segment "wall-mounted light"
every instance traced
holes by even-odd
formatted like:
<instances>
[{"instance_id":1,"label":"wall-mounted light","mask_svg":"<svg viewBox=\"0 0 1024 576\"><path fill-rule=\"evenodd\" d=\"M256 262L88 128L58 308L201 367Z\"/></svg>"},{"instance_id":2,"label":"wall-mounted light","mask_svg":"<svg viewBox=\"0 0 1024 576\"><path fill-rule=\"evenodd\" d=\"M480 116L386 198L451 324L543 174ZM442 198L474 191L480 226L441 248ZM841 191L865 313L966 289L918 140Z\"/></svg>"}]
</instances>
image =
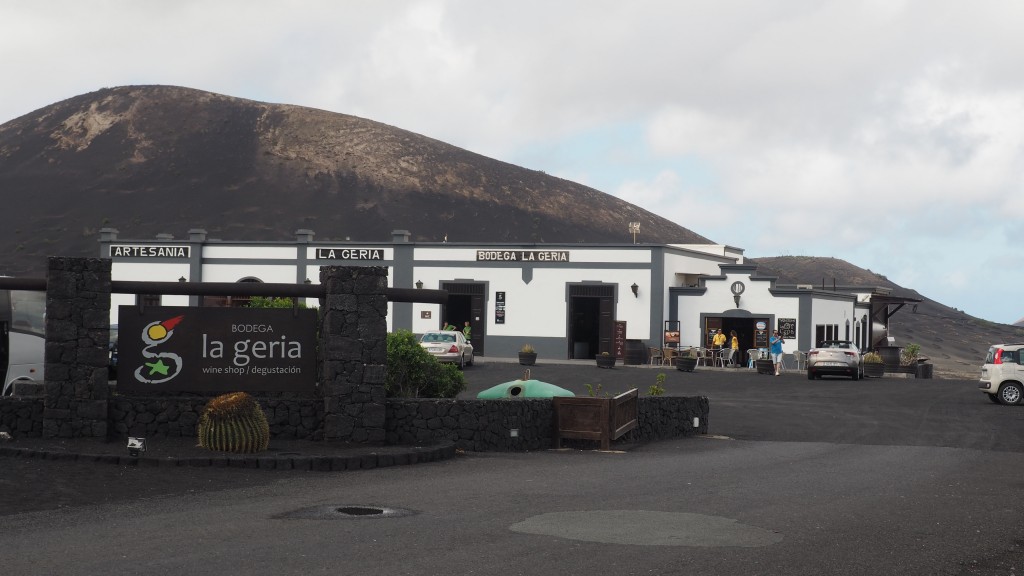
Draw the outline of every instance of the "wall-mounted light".
<instances>
[{"instance_id":1,"label":"wall-mounted light","mask_svg":"<svg viewBox=\"0 0 1024 576\"><path fill-rule=\"evenodd\" d=\"M309 285L312 283L310 278L309 280L308 276L304 281L304 284Z\"/></svg>"},{"instance_id":2,"label":"wall-mounted light","mask_svg":"<svg viewBox=\"0 0 1024 576\"><path fill-rule=\"evenodd\" d=\"M633 283L630 288L635 297L638 297L638 292L639 286L635 283Z\"/></svg>"},{"instance_id":3,"label":"wall-mounted light","mask_svg":"<svg viewBox=\"0 0 1024 576\"><path fill-rule=\"evenodd\" d=\"M418 289L422 289L423 286L423 282L419 280L418 279L415 283L416 288Z\"/></svg>"},{"instance_id":4,"label":"wall-mounted light","mask_svg":"<svg viewBox=\"0 0 1024 576\"><path fill-rule=\"evenodd\" d=\"M182 276L177 280L182 283L187 282L187 279L183 276Z\"/></svg>"},{"instance_id":5,"label":"wall-mounted light","mask_svg":"<svg viewBox=\"0 0 1024 576\"><path fill-rule=\"evenodd\" d=\"M145 438L129 437L127 443L127 449L130 456L137 457L142 453L146 451L146 445Z\"/></svg>"}]
</instances>

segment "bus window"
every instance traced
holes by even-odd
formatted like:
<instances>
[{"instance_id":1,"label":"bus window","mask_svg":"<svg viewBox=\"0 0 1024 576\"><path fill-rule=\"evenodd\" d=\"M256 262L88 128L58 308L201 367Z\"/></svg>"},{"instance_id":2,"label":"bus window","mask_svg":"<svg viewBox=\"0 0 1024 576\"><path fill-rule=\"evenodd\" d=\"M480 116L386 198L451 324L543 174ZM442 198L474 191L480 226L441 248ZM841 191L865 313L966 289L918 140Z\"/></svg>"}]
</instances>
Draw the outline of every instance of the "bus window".
<instances>
[{"instance_id":1,"label":"bus window","mask_svg":"<svg viewBox=\"0 0 1024 576\"><path fill-rule=\"evenodd\" d=\"M0 290L0 337L3 341L0 347L0 395L6 396L12 394L14 382L24 380L40 382L44 380L44 363L45 341L44 337L45 317L45 293L33 291L14 291Z\"/></svg>"},{"instance_id":2,"label":"bus window","mask_svg":"<svg viewBox=\"0 0 1024 576\"><path fill-rule=\"evenodd\" d=\"M11 331L32 334L41 337L45 337L45 292L31 291L10 291L11 309Z\"/></svg>"}]
</instances>

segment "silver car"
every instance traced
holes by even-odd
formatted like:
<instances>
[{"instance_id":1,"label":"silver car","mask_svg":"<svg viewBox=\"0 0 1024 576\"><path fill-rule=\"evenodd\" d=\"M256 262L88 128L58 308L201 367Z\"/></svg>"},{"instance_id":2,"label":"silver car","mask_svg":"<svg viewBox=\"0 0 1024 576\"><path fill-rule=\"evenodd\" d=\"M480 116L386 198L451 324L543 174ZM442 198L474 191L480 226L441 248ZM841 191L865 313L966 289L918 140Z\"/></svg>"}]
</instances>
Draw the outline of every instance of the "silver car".
<instances>
[{"instance_id":1,"label":"silver car","mask_svg":"<svg viewBox=\"0 0 1024 576\"><path fill-rule=\"evenodd\" d=\"M981 373L979 387L988 397L992 402L1010 405L1024 404L1024 344L996 344L989 348Z\"/></svg>"},{"instance_id":2,"label":"silver car","mask_svg":"<svg viewBox=\"0 0 1024 576\"><path fill-rule=\"evenodd\" d=\"M456 331L433 330L425 332L420 338L420 346L424 348L439 361L456 363L461 368L474 363L474 352L472 344L466 340L462 332Z\"/></svg>"},{"instance_id":3,"label":"silver car","mask_svg":"<svg viewBox=\"0 0 1024 576\"><path fill-rule=\"evenodd\" d=\"M808 352L807 357L807 376L810 381L823 375L835 375L850 376L854 381L863 378L864 368L863 357L859 349L853 342L846 340L826 340Z\"/></svg>"}]
</instances>

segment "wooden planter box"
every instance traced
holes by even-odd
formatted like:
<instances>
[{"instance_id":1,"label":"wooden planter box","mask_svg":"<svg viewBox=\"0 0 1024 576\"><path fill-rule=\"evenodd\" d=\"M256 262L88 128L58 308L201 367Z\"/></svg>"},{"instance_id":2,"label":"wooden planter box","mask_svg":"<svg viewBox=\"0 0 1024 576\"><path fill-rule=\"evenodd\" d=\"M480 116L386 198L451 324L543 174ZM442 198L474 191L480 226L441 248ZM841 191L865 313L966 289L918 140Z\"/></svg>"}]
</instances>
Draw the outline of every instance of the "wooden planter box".
<instances>
[{"instance_id":1,"label":"wooden planter box","mask_svg":"<svg viewBox=\"0 0 1024 576\"><path fill-rule=\"evenodd\" d=\"M616 361L616 357L611 355L598 355L596 358L597 367L602 368L611 368L615 366Z\"/></svg>"},{"instance_id":2,"label":"wooden planter box","mask_svg":"<svg viewBox=\"0 0 1024 576\"><path fill-rule=\"evenodd\" d=\"M537 354L536 352L531 353L523 352L518 352L519 361L520 365L535 365Z\"/></svg>"},{"instance_id":3,"label":"wooden planter box","mask_svg":"<svg viewBox=\"0 0 1024 576\"><path fill-rule=\"evenodd\" d=\"M615 397L600 398L596 397L556 397L552 399L554 411L554 448L561 448L561 439L566 438L593 440L600 442L601 449L608 450L612 441L620 437L627 432L637 427L638 421L638 389L633 389Z\"/></svg>"}]
</instances>

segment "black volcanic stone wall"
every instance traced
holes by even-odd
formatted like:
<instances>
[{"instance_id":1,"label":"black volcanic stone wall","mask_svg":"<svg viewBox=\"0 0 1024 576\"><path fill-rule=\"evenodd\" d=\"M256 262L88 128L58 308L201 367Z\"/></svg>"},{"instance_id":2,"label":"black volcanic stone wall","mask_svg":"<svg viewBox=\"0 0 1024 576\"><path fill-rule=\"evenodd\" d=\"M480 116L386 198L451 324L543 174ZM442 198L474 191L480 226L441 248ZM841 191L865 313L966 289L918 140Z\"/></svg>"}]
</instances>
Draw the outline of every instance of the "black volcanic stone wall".
<instances>
[{"instance_id":1,"label":"black volcanic stone wall","mask_svg":"<svg viewBox=\"0 0 1024 576\"><path fill-rule=\"evenodd\" d=\"M549 449L553 444L553 405L551 399L466 400L427 399L391 399L387 400L387 444L419 444L440 441L452 441L458 449L477 451L526 451ZM638 404L638 427L625 435L616 442L639 442L687 436L706 433L709 405L706 397L641 397ZM595 447L597 442L570 440L562 444L583 447ZM692 427L694 416L700 417L699 428ZM518 429L518 437L511 438L510 429Z\"/></svg>"},{"instance_id":2,"label":"black volcanic stone wall","mask_svg":"<svg viewBox=\"0 0 1024 576\"><path fill-rule=\"evenodd\" d=\"M46 300L45 395L42 431L44 437L105 437L107 433L107 407L108 393L107 378L111 276L110 259L88 258L53 258L49 259Z\"/></svg>"},{"instance_id":3,"label":"black volcanic stone wall","mask_svg":"<svg viewBox=\"0 0 1024 576\"><path fill-rule=\"evenodd\" d=\"M114 396L111 400L109 412L113 436L124 438L129 436L142 437L196 437L198 421L204 407L212 397L130 397ZM322 440L321 424L323 420L322 403L314 398L276 398L256 397L257 401L267 418L272 438Z\"/></svg>"},{"instance_id":4,"label":"black volcanic stone wall","mask_svg":"<svg viewBox=\"0 0 1024 576\"><path fill-rule=\"evenodd\" d=\"M40 437L42 434L43 398L23 398L13 397L0 399L0 432L6 432L15 437Z\"/></svg>"},{"instance_id":5,"label":"black volcanic stone wall","mask_svg":"<svg viewBox=\"0 0 1024 576\"><path fill-rule=\"evenodd\" d=\"M321 267L320 282L325 288L325 296L321 303L321 322L320 345L324 410L324 439L368 443L383 443L385 439L385 391L384 387L387 356L387 300L383 290L387 287L387 267Z\"/></svg>"}]
</instances>

